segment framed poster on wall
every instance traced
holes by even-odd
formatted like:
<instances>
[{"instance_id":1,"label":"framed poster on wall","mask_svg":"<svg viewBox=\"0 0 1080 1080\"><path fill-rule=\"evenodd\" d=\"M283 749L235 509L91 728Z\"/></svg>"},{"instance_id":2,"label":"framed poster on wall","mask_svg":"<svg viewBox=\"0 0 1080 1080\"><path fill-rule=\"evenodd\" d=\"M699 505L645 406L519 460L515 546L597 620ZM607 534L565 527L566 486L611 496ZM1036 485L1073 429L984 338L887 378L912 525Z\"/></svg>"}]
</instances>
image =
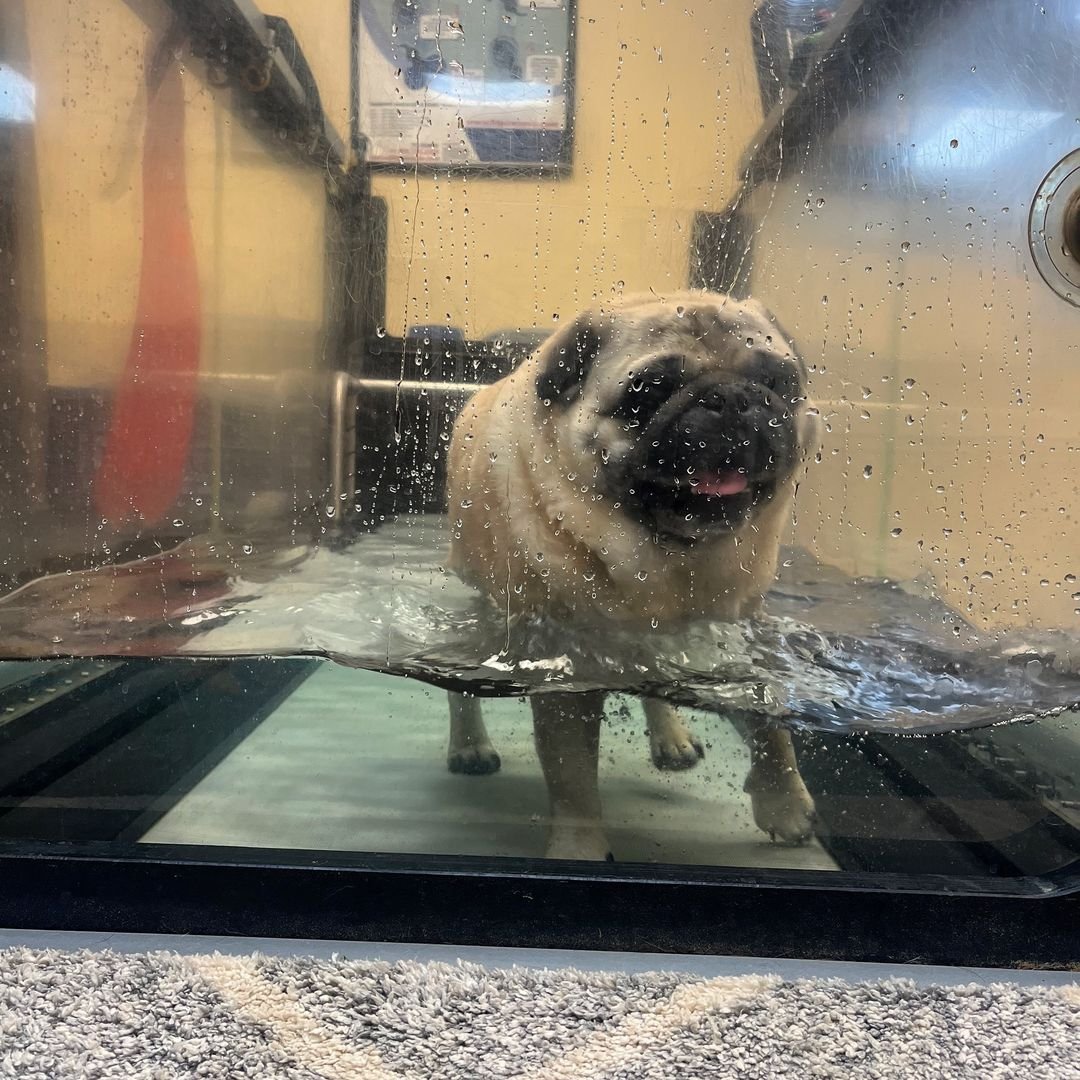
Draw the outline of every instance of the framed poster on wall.
<instances>
[{"instance_id":1,"label":"framed poster on wall","mask_svg":"<svg viewBox=\"0 0 1080 1080\"><path fill-rule=\"evenodd\" d=\"M387 166L445 166L488 169L553 170L569 164L571 139L574 0L356 0L357 110L358 127L369 163Z\"/></svg>"}]
</instances>

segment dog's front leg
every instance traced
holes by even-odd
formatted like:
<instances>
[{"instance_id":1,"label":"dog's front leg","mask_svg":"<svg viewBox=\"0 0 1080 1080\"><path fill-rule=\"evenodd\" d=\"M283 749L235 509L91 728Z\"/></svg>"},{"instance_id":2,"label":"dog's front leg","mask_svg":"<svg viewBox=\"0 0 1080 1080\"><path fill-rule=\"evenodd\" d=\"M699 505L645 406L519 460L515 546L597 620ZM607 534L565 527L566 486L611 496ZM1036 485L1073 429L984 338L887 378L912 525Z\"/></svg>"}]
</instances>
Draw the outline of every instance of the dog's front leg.
<instances>
[{"instance_id":1,"label":"dog's front leg","mask_svg":"<svg viewBox=\"0 0 1080 1080\"><path fill-rule=\"evenodd\" d=\"M501 759L491 742L483 720L481 705L478 699L450 691L448 695L450 716L450 727L447 763L450 772L477 775L485 775L498 771L501 765Z\"/></svg>"},{"instance_id":2,"label":"dog's front leg","mask_svg":"<svg viewBox=\"0 0 1080 1080\"><path fill-rule=\"evenodd\" d=\"M812 837L815 817L813 800L800 774L790 731L761 720L750 720L747 724L747 736L752 764L743 790L750 794L755 824L775 841L790 844L803 844Z\"/></svg>"},{"instance_id":3,"label":"dog's front leg","mask_svg":"<svg viewBox=\"0 0 1080 1080\"><path fill-rule=\"evenodd\" d=\"M659 770L683 770L695 766L704 756L704 747L700 740L687 727L678 711L667 702L653 698L646 698L643 703L647 723L652 761Z\"/></svg>"},{"instance_id":4,"label":"dog's front leg","mask_svg":"<svg viewBox=\"0 0 1080 1080\"><path fill-rule=\"evenodd\" d=\"M531 697L536 745L550 800L550 829L546 853L549 858L588 860L609 860L611 856L602 825L598 775L599 740L605 694L596 692L577 694L556 692L535 694Z\"/></svg>"}]
</instances>

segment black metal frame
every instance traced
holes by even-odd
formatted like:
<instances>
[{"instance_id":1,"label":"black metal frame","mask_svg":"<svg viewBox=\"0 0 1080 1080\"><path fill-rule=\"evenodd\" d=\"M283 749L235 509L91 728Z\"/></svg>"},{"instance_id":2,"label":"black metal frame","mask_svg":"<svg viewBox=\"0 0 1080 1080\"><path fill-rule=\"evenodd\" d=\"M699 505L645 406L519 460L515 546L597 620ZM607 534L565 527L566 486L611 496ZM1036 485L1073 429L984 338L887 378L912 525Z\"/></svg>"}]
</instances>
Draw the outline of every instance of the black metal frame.
<instances>
[{"instance_id":1,"label":"black metal frame","mask_svg":"<svg viewBox=\"0 0 1080 1080\"><path fill-rule=\"evenodd\" d=\"M949 882L882 876L871 891L864 877L833 873L749 873L549 864L541 870L531 861L370 855L349 860L338 853L99 845L45 845L15 853L0 848L0 924L11 928L224 935L779 957L803 959L1009 967L1075 968L1080 961L1080 897L1076 895L949 894Z\"/></svg>"}]
</instances>

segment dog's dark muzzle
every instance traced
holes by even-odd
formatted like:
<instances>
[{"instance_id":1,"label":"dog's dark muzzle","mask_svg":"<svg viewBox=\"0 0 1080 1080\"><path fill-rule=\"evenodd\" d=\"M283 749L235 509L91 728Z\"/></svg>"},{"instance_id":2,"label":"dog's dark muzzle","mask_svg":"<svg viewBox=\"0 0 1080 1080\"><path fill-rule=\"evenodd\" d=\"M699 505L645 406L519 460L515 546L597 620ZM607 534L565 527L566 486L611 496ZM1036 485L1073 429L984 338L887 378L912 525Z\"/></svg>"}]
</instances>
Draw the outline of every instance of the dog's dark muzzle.
<instances>
[{"instance_id":1,"label":"dog's dark muzzle","mask_svg":"<svg viewBox=\"0 0 1080 1080\"><path fill-rule=\"evenodd\" d=\"M715 377L697 381L669 400L643 432L642 445L644 471L655 478L719 489L738 486L733 478L726 485L723 478L731 474L744 476L748 486L788 475L797 462L798 450L794 402L787 401L769 387L743 379Z\"/></svg>"},{"instance_id":2,"label":"dog's dark muzzle","mask_svg":"<svg viewBox=\"0 0 1080 1080\"><path fill-rule=\"evenodd\" d=\"M645 520L670 522L667 531L695 533L703 528L736 528L748 518L755 507L767 501L798 464L799 451L796 415L797 400L749 379L721 374L698 379L669 398L643 429L623 485L631 503Z\"/></svg>"}]
</instances>

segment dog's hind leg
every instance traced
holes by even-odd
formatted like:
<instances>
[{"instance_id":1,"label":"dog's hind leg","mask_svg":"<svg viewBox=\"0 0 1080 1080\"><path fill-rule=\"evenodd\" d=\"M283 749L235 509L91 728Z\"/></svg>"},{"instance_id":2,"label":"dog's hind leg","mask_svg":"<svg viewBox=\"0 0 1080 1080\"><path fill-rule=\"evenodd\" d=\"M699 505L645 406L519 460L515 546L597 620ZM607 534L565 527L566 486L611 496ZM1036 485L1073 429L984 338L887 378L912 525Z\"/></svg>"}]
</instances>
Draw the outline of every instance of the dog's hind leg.
<instances>
[{"instance_id":1,"label":"dog's hind leg","mask_svg":"<svg viewBox=\"0 0 1080 1080\"><path fill-rule=\"evenodd\" d=\"M750 794L755 823L775 841L790 844L802 844L812 837L815 812L813 801L800 774L790 732L760 719L747 722L747 737L752 763L743 789Z\"/></svg>"},{"instance_id":2,"label":"dog's hind leg","mask_svg":"<svg viewBox=\"0 0 1080 1080\"><path fill-rule=\"evenodd\" d=\"M447 765L450 772L474 775L486 775L498 771L502 761L491 742L483 720L480 700L452 691L448 692L450 716L449 743L447 758Z\"/></svg>"},{"instance_id":3,"label":"dog's hind leg","mask_svg":"<svg viewBox=\"0 0 1080 1080\"><path fill-rule=\"evenodd\" d=\"M665 701L653 698L645 698L643 704L647 723L651 757L656 768L667 770L684 770L695 766L704 756L704 748L701 742L687 727L677 709Z\"/></svg>"},{"instance_id":4,"label":"dog's hind leg","mask_svg":"<svg viewBox=\"0 0 1080 1080\"><path fill-rule=\"evenodd\" d=\"M550 800L550 828L546 853L549 858L592 860L610 859L611 855L602 825L598 775L600 730L603 717L604 692L593 692L578 694L555 692L535 694L531 697L536 745Z\"/></svg>"}]
</instances>

